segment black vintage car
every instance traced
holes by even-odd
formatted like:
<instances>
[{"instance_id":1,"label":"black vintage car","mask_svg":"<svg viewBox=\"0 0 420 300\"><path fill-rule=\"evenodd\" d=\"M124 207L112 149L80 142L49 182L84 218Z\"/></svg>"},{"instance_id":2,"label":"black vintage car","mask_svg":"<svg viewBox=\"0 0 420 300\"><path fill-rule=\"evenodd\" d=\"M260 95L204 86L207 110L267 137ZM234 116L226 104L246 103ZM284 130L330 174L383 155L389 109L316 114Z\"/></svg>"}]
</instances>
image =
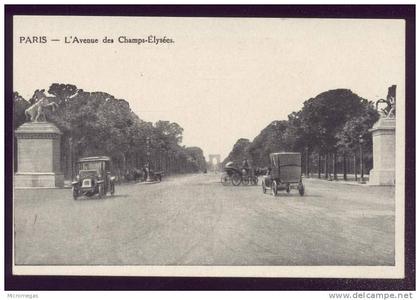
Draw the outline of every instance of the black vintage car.
<instances>
[{"instance_id":1,"label":"black vintage car","mask_svg":"<svg viewBox=\"0 0 420 300\"><path fill-rule=\"evenodd\" d=\"M304 186L302 182L301 169L301 154L294 152L282 152L278 153L270 153L270 164L269 173L263 177L262 186L263 193L266 193L267 190L271 190L272 195L276 196L279 190L285 190L288 194L292 188L296 188L301 196L305 195L304 194Z\"/></svg>"},{"instance_id":2,"label":"black vintage car","mask_svg":"<svg viewBox=\"0 0 420 300\"><path fill-rule=\"evenodd\" d=\"M109 157L105 156L98 156L94 157L87 157L79 159L76 165L76 170L77 174L76 179L72 182L73 198L76 199L80 196L86 196L90 197L97 194L100 198L104 197L108 193L114 196L115 190L115 177L111 175L111 161Z\"/></svg>"}]
</instances>

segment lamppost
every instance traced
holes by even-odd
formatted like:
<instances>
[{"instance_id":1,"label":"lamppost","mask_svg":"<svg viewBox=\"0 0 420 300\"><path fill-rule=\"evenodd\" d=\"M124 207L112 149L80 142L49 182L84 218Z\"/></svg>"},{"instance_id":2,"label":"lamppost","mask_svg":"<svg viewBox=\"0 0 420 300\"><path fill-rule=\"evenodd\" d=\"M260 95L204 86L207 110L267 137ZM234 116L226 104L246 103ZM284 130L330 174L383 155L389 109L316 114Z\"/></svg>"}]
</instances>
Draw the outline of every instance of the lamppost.
<instances>
[{"instance_id":1,"label":"lamppost","mask_svg":"<svg viewBox=\"0 0 420 300\"><path fill-rule=\"evenodd\" d=\"M361 176L360 183L364 184L364 178L363 161L363 146L364 140L361 134L359 137L359 142L360 160L360 172Z\"/></svg>"}]
</instances>

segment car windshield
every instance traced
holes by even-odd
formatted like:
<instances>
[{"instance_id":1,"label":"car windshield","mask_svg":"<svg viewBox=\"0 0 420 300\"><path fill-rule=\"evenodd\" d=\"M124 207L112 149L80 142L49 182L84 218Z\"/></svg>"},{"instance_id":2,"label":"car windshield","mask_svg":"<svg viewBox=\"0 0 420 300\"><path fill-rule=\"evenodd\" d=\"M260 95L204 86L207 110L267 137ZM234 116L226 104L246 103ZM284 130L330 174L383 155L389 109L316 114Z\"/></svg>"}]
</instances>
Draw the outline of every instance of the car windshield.
<instances>
[{"instance_id":1,"label":"car windshield","mask_svg":"<svg viewBox=\"0 0 420 300\"><path fill-rule=\"evenodd\" d=\"M81 177L94 176L98 176L98 171L96 170L81 170L80 169L79 174Z\"/></svg>"},{"instance_id":2,"label":"car windshield","mask_svg":"<svg viewBox=\"0 0 420 300\"><path fill-rule=\"evenodd\" d=\"M99 161L95 161L91 162L85 162L79 163L79 170L102 170L103 168L103 162Z\"/></svg>"}]
</instances>

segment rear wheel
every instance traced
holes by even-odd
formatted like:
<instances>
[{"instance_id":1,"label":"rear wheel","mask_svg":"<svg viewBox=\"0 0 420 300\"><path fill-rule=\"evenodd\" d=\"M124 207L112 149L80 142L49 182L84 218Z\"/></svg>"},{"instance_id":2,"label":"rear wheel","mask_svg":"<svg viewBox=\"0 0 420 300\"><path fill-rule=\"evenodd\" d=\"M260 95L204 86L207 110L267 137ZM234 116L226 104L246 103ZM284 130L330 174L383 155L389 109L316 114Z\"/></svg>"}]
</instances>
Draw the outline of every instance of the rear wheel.
<instances>
[{"instance_id":1,"label":"rear wheel","mask_svg":"<svg viewBox=\"0 0 420 300\"><path fill-rule=\"evenodd\" d=\"M302 197L304 194L304 187L302 183L299 183L298 187L299 193Z\"/></svg>"},{"instance_id":2,"label":"rear wheel","mask_svg":"<svg viewBox=\"0 0 420 300\"><path fill-rule=\"evenodd\" d=\"M241 175L237 173L233 173L231 178L232 182L233 185L236 186L240 185L242 180Z\"/></svg>"},{"instance_id":3,"label":"rear wheel","mask_svg":"<svg viewBox=\"0 0 420 300\"><path fill-rule=\"evenodd\" d=\"M272 195L275 196L277 195L278 189L277 183L274 179L272 182L271 189Z\"/></svg>"}]
</instances>

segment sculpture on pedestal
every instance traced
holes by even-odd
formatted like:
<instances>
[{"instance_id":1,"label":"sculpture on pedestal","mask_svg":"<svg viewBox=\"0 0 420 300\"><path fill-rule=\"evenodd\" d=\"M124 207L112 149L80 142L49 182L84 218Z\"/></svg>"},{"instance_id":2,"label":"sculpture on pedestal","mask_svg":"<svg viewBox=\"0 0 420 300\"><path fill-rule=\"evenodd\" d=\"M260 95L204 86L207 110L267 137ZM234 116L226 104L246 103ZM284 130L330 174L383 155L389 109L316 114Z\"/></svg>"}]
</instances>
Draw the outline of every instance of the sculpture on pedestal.
<instances>
[{"instance_id":1,"label":"sculpture on pedestal","mask_svg":"<svg viewBox=\"0 0 420 300\"><path fill-rule=\"evenodd\" d=\"M372 133L373 153L373 168L370 172L369 180L369 184L374 185L395 185L395 131L396 125L395 121L396 115L396 85L393 85L388 88L388 92L387 99L381 99L376 102L376 107L378 110L378 104L383 103L388 105L379 112L382 115L369 131Z\"/></svg>"},{"instance_id":2,"label":"sculpture on pedestal","mask_svg":"<svg viewBox=\"0 0 420 300\"><path fill-rule=\"evenodd\" d=\"M388 94L386 99L380 99L376 101L376 108L379 112L381 115L381 117L390 118L395 118L396 114L396 85L393 85L388 88ZM387 104L387 107L384 108L380 110L378 110L378 105L378 104L383 103Z\"/></svg>"},{"instance_id":3,"label":"sculpture on pedestal","mask_svg":"<svg viewBox=\"0 0 420 300\"><path fill-rule=\"evenodd\" d=\"M28 119L32 122L46 121L44 110L48 107L52 107L53 112L57 107L58 109L58 104L52 101L51 100L50 98L45 95L45 90L43 89L41 90L36 90L32 98L33 99L35 100L35 103L25 110L25 115L28 121Z\"/></svg>"},{"instance_id":4,"label":"sculpture on pedestal","mask_svg":"<svg viewBox=\"0 0 420 300\"><path fill-rule=\"evenodd\" d=\"M17 172L14 178L14 186L17 188L52 188L63 187L64 183L64 177L61 171L61 165L60 161L61 155L61 145L60 141L62 133L55 125L47 121L45 117L45 109L51 106L53 110L59 106L50 98L46 96L44 90L36 90L32 99L36 102L25 111L25 115L30 121L23 124L15 130L15 134L17 142L17 147L14 153L17 157Z\"/></svg>"}]
</instances>

